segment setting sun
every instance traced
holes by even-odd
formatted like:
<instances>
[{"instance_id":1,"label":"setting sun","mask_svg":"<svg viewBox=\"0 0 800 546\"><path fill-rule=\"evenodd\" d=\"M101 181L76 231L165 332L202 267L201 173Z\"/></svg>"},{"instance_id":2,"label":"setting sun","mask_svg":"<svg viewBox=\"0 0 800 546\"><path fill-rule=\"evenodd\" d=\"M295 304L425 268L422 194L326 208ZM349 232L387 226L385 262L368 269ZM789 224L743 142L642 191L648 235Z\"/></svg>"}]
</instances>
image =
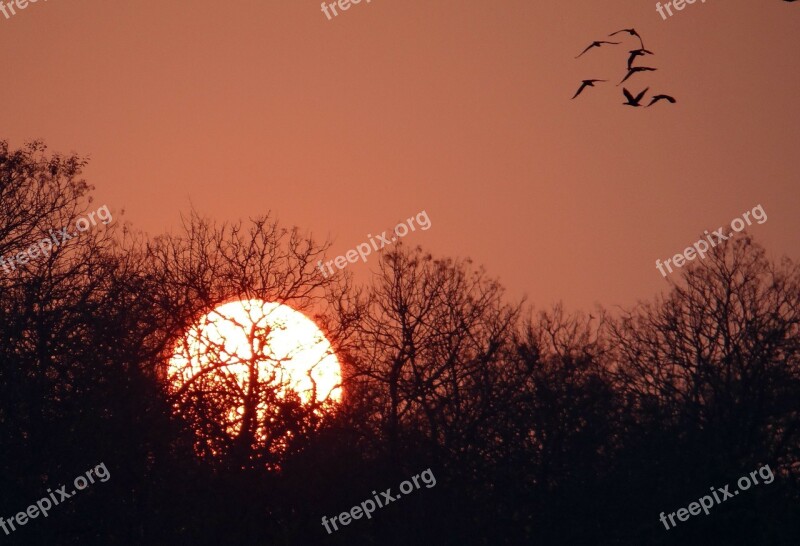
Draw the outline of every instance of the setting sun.
<instances>
[{"instance_id":1,"label":"setting sun","mask_svg":"<svg viewBox=\"0 0 800 546\"><path fill-rule=\"evenodd\" d=\"M189 395L214 399L223 409L219 425L231 435L239 435L243 428L249 428L256 441L267 434L271 407L294 392L304 405L338 401L341 396L341 369L330 343L314 322L301 313L286 305L255 300L227 302L200 318L177 344L168 367L169 387L173 395L184 398ZM248 407L253 410L247 424Z\"/></svg>"}]
</instances>

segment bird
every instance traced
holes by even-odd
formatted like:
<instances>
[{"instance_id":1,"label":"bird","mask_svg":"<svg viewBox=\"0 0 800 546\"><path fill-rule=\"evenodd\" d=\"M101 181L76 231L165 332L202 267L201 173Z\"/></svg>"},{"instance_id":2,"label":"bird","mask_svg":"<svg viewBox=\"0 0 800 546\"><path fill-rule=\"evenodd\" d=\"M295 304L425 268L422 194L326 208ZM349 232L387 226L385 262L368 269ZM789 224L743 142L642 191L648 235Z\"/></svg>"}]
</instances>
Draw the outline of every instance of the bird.
<instances>
[{"instance_id":1,"label":"bird","mask_svg":"<svg viewBox=\"0 0 800 546\"><path fill-rule=\"evenodd\" d=\"M652 105L660 100L666 100L672 104L674 104L677 102L675 98L671 96L663 94L661 94L653 96L651 102L646 106L648 107L652 106Z\"/></svg>"},{"instance_id":2,"label":"bird","mask_svg":"<svg viewBox=\"0 0 800 546\"><path fill-rule=\"evenodd\" d=\"M575 94L572 99L576 98L586 87L594 87L595 82L605 82L608 80L590 79L588 80L583 80L581 85Z\"/></svg>"},{"instance_id":3,"label":"bird","mask_svg":"<svg viewBox=\"0 0 800 546\"><path fill-rule=\"evenodd\" d=\"M621 85L625 81L634 74L638 72L649 71L653 71L657 70L656 68L644 67L631 67L628 73L621 81L617 86Z\"/></svg>"},{"instance_id":4,"label":"bird","mask_svg":"<svg viewBox=\"0 0 800 546\"><path fill-rule=\"evenodd\" d=\"M639 56L643 56L646 54L654 54L650 51L642 48L641 49L631 50L628 52L631 54L628 60L628 69L631 69L633 61Z\"/></svg>"},{"instance_id":5,"label":"bird","mask_svg":"<svg viewBox=\"0 0 800 546\"><path fill-rule=\"evenodd\" d=\"M622 29L613 33L609 34L609 38L610 37L623 32L626 32L632 36L635 36L639 39L641 48L644 49L643 41L642 41L641 37L636 31L633 27L629 29Z\"/></svg>"},{"instance_id":6,"label":"bird","mask_svg":"<svg viewBox=\"0 0 800 546\"><path fill-rule=\"evenodd\" d=\"M623 92L627 100L628 101L621 104L626 105L635 107L639 107L641 106L640 102L646 93L649 89L649 87L642 91L635 97L625 88L623 88Z\"/></svg>"},{"instance_id":7,"label":"bird","mask_svg":"<svg viewBox=\"0 0 800 546\"><path fill-rule=\"evenodd\" d=\"M603 44L610 44L617 45L621 43L622 42L600 41L594 41L585 49L577 56L575 57L576 59L580 57L589 50L595 47L599 47Z\"/></svg>"}]
</instances>

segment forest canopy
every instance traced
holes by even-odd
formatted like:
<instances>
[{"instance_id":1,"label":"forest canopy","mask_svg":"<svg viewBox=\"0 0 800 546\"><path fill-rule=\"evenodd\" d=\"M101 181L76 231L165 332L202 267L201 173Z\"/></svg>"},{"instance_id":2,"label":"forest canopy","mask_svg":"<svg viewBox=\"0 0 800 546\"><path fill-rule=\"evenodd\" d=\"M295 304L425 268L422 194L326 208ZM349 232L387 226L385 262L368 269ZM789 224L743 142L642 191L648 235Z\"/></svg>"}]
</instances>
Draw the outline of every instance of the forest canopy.
<instances>
[{"instance_id":1,"label":"forest canopy","mask_svg":"<svg viewBox=\"0 0 800 546\"><path fill-rule=\"evenodd\" d=\"M369 283L357 285L345 271L325 278L314 268L329 246L282 224L270 214L244 222L215 222L192 210L176 234L152 237L134 232L119 215L0 275L0 514L10 516L54 486L103 461L113 478L89 489L42 520L6 538L24 544L318 544L665 544L679 537L688 544L798 544L800 529L800 271L792 260L770 261L762 247L746 234L713 249L702 263L691 264L671 280L665 293L627 309L569 313L561 305L537 312L527 301L510 301L499 282L467 259L433 256L420 248L395 245L377 260ZM342 367L342 400L335 403L304 404L296 397L271 397L270 412L254 412L247 426L222 431L215 405L227 399L223 386L212 395L176 401L166 381L167 362L178 340L197 317L234 298L284 303L314 319L330 340ZM0 256L13 256L93 210L92 188L81 176L87 159L50 153L41 141L14 150L0 140ZM319 520L430 467L438 484L330 537ZM657 517L768 463L776 480L667 533ZM272 432L269 442L254 434L265 427Z\"/></svg>"}]
</instances>

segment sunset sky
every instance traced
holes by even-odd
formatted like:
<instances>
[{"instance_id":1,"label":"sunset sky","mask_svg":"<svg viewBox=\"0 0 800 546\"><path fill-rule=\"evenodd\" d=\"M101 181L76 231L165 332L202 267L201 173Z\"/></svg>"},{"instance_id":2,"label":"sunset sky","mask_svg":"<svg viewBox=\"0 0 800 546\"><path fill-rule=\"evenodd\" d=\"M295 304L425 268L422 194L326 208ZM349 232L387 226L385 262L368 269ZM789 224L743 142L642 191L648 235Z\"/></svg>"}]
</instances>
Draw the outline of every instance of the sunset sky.
<instances>
[{"instance_id":1,"label":"sunset sky","mask_svg":"<svg viewBox=\"0 0 800 546\"><path fill-rule=\"evenodd\" d=\"M16 147L40 137L54 150L91 156L86 176L96 187L96 200L152 236L176 228L190 207L222 222L273 212L282 222L334 240L329 259L425 209L433 226L404 238L441 256L469 256L501 280L514 298L526 295L539 308L562 299L571 308L628 305L668 288L653 264L684 250L702 235L761 204L769 220L749 230L773 257L800 258L800 163L796 158L800 129L799 4L772 0L710 0L693 4L663 22L651 0L557 2L421 0L365 0L329 21L315 0L128 2L50 0L34 3L7 20L0 14L0 40L5 76L0 87L0 135ZM573 58L591 42L633 25L656 54L645 61L659 71L635 76L624 85L632 91L673 94L679 102L640 109L624 107L620 81L635 38ZM585 77L612 80L569 100ZM377 263L374 258L348 267L360 280Z\"/></svg>"}]
</instances>

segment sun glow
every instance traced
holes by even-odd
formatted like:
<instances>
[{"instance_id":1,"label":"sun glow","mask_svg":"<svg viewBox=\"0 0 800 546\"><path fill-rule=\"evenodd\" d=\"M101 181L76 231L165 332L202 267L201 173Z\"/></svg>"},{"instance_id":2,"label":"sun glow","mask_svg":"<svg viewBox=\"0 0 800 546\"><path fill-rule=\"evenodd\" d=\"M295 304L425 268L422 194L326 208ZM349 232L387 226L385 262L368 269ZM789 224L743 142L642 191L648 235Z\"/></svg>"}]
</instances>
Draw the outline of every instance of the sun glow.
<instances>
[{"instance_id":1,"label":"sun glow","mask_svg":"<svg viewBox=\"0 0 800 546\"><path fill-rule=\"evenodd\" d=\"M270 407L294 392L304 405L339 401L341 397L341 367L330 343L314 322L301 313L286 305L255 300L227 302L200 318L177 344L169 364L167 374L171 393L185 405L190 398L205 397L221 407L222 429L232 436L236 436L245 428L250 428L256 437L263 437L267 432L266 421L270 420ZM256 423L247 424L248 407L252 408Z\"/></svg>"}]
</instances>

